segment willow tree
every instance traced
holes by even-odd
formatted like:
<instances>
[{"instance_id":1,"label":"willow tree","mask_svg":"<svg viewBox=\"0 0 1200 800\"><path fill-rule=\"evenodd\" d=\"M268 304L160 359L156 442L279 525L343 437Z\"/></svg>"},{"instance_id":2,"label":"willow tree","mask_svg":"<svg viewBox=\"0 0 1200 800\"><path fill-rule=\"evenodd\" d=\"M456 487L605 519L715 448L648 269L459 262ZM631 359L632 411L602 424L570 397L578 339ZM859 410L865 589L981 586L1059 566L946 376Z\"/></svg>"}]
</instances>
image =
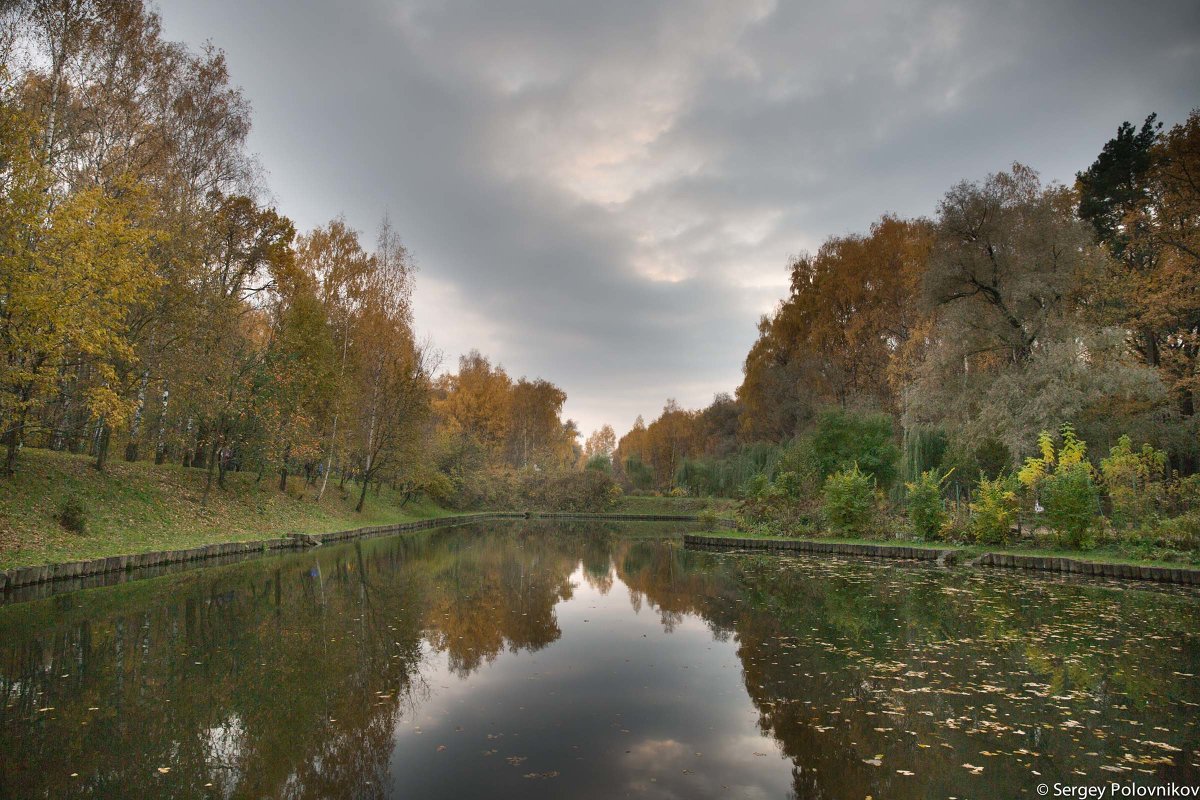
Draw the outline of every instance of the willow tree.
<instances>
[{"instance_id":1,"label":"willow tree","mask_svg":"<svg viewBox=\"0 0 1200 800\"><path fill-rule=\"evenodd\" d=\"M916 369L906 424L938 424L974 446L993 439L1003 442L1015 457L1028 449L1037 431L1071 421L1086 429L1089 420L1112 419L1116 406L1106 402L1121 399L1129 418L1152 412L1161 401L1161 389L1152 373L1138 367L1122 346L1121 332L1095 324L1087 313L1096 281L1111 266L1108 256L1094 244L1089 226L1075 215L1076 198L1070 189L1058 185L1043 186L1036 172L1019 164L978 182L962 182L948 191L939 207L935 243L923 284L923 303L936 320L923 361Z\"/></svg>"}]
</instances>

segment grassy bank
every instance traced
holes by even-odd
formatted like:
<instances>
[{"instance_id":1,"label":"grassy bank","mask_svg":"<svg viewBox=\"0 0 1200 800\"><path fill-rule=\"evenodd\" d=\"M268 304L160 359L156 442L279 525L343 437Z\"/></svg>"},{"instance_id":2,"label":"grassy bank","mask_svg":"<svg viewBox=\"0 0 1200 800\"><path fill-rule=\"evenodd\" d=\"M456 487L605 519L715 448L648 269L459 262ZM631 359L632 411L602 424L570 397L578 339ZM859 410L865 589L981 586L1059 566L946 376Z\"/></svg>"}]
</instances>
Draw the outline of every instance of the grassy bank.
<instances>
[{"instance_id":1,"label":"grassy bank","mask_svg":"<svg viewBox=\"0 0 1200 800\"><path fill-rule=\"evenodd\" d=\"M269 475L257 480L254 474L230 473L225 491L214 487L205 506L200 503L205 483L204 471L177 466L113 461L106 473L97 472L86 457L28 448L22 452L17 477L0 480L0 569L12 567L190 547L213 543L252 540L287 533L318 533L449 515L453 513L422 500L404 505L386 487L379 495L370 490L363 513L354 512L358 487L339 488L332 478L320 505L313 502L313 490L304 491L303 479L291 479L288 494L278 492L277 476ZM67 500L74 499L82 509L86 528L82 534L67 530L58 519Z\"/></svg>"},{"instance_id":2,"label":"grassy bank","mask_svg":"<svg viewBox=\"0 0 1200 800\"><path fill-rule=\"evenodd\" d=\"M766 540L797 539L806 541L848 544L897 545L902 546L954 550L958 553L960 562L988 553L998 554L1069 558L1100 563L1174 567L1194 567L1200 565L1200 554L1171 552L1170 558L1151 556L1146 557L1113 546L1102 546L1087 550L1077 550L1039 546L994 546L948 542L925 542L906 539L859 538L830 536L826 537L805 536L801 537L784 537L777 535L727 529L695 531L705 536L727 538L734 544L740 539Z\"/></svg>"}]
</instances>

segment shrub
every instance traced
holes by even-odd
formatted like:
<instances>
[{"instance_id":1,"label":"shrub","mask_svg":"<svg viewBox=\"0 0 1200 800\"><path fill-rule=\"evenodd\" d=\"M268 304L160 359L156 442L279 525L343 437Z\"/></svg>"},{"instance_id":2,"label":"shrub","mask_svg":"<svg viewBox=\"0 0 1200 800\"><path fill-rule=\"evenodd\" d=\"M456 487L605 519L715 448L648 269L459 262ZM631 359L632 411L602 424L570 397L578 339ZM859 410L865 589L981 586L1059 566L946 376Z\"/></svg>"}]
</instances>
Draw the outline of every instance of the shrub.
<instances>
[{"instance_id":1,"label":"shrub","mask_svg":"<svg viewBox=\"0 0 1200 800\"><path fill-rule=\"evenodd\" d=\"M1035 497L1043 501L1047 523L1058 535L1062 544L1078 549L1090 546L1091 533L1098 519L1099 490L1093 479L1093 469L1086 459L1086 443L1077 436L1072 426L1066 423L1061 430L1061 445L1056 451L1053 438L1045 431L1039 435L1038 444L1041 457L1028 459L1019 474L1020 481L1035 492Z\"/></svg>"},{"instance_id":2,"label":"shrub","mask_svg":"<svg viewBox=\"0 0 1200 800\"><path fill-rule=\"evenodd\" d=\"M924 540L939 539L948 520L942 495L943 486L951 473L939 474L937 469L921 472L917 480L907 483L907 508L909 519L917 536Z\"/></svg>"},{"instance_id":3,"label":"shrub","mask_svg":"<svg viewBox=\"0 0 1200 800\"><path fill-rule=\"evenodd\" d=\"M829 529L834 532L849 535L864 535L872 530L876 509L876 481L874 476L859 469L855 463L851 468L838 471L828 476L825 482L822 512Z\"/></svg>"},{"instance_id":4,"label":"shrub","mask_svg":"<svg viewBox=\"0 0 1200 800\"><path fill-rule=\"evenodd\" d=\"M745 499L761 497L770 484L768 477L762 473L758 473L751 476L740 489L739 494Z\"/></svg>"},{"instance_id":5,"label":"shrub","mask_svg":"<svg viewBox=\"0 0 1200 800\"><path fill-rule=\"evenodd\" d=\"M1183 515L1200 511L1200 473L1180 478L1176 472L1171 480L1167 482L1165 489L1165 498L1169 513L1173 515Z\"/></svg>"},{"instance_id":6,"label":"shrub","mask_svg":"<svg viewBox=\"0 0 1200 800\"><path fill-rule=\"evenodd\" d=\"M744 498L738 505L738 516L747 525L761 529L765 525L770 525L770 532L787 535L799 532L806 532L810 529L815 502L812 496L814 494L805 478L793 472L780 472L773 481L768 481L764 475L756 475L747 484L744 490Z\"/></svg>"},{"instance_id":7,"label":"shrub","mask_svg":"<svg viewBox=\"0 0 1200 800\"><path fill-rule=\"evenodd\" d=\"M620 488L608 473L596 470L572 470L556 474L532 473L524 475L520 491L520 498L524 505L538 510L572 512L600 512L608 510L618 501L621 495Z\"/></svg>"},{"instance_id":8,"label":"shrub","mask_svg":"<svg viewBox=\"0 0 1200 800\"><path fill-rule=\"evenodd\" d=\"M1098 510L1099 490L1093 480L1091 467L1085 461L1059 468L1043 481L1042 488L1046 519L1050 527L1058 533L1061 543L1070 548L1081 549L1091 546L1093 530L1099 518Z\"/></svg>"},{"instance_id":9,"label":"shrub","mask_svg":"<svg viewBox=\"0 0 1200 800\"><path fill-rule=\"evenodd\" d=\"M83 504L76 496L70 496L62 502L57 515L58 522L67 530L73 533L81 535L85 534L87 529L87 513Z\"/></svg>"},{"instance_id":10,"label":"shrub","mask_svg":"<svg viewBox=\"0 0 1200 800\"><path fill-rule=\"evenodd\" d=\"M969 530L975 541L985 544L1007 544L1011 529L1016 519L1018 504L1014 483L1011 476L1002 475L990 480L981 474L976 490L976 499L969 505L972 513Z\"/></svg>"},{"instance_id":11,"label":"shrub","mask_svg":"<svg viewBox=\"0 0 1200 800\"><path fill-rule=\"evenodd\" d=\"M1141 522L1154 513L1163 493L1162 481L1166 470L1166 453L1144 443L1140 451L1133 451L1131 438L1127 435L1122 435L1107 457L1101 460L1100 469L1111 503L1113 520L1115 524L1125 527Z\"/></svg>"},{"instance_id":12,"label":"shrub","mask_svg":"<svg viewBox=\"0 0 1200 800\"><path fill-rule=\"evenodd\" d=\"M717 529L719 519L715 511L711 509L703 509L697 516L697 522L701 531L713 531Z\"/></svg>"},{"instance_id":13,"label":"shrub","mask_svg":"<svg viewBox=\"0 0 1200 800\"><path fill-rule=\"evenodd\" d=\"M1194 552L1200 549L1200 511L1194 511L1183 515L1164 519L1155 517L1140 524L1129 530L1122 535L1121 543L1143 551L1143 557L1152 558L1162 558L1165 554L1161 551L1180 552Z\"/></svg>"}]
</instances>

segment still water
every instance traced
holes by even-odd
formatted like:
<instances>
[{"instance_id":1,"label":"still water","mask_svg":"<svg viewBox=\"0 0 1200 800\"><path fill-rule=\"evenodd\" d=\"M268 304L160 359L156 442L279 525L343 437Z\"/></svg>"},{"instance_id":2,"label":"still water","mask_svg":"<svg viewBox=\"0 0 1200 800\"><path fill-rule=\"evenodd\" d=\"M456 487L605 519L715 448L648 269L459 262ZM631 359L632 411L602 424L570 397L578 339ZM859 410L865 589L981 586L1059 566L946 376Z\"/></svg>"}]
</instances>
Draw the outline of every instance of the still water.
<instances>
[{"instance_id":1,"label":"still water","mask_svg":"<svg viewBox=\"0 0 1200 800\"><path fill-rule=\"evenodd\" d=\"M0 797L353 797L816 798L1035 797L1037 784L1200 784L1200 599L1193 593L1055 581L1009 572L948 571L908 564L690 551L681 546L678 529L658 525L521 521L483 524L341 545L0 606Z\"/></svg>"}]
</instances>

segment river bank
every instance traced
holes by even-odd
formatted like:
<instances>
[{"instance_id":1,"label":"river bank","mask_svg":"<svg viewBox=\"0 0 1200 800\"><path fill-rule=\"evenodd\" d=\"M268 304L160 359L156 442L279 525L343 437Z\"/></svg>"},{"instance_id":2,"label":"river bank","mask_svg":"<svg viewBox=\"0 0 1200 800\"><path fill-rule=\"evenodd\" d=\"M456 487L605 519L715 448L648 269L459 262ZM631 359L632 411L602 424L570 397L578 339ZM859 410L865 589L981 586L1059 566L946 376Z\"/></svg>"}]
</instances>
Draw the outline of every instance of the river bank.
<instances>
[{"instance_id":1,"label":"river bank","mask_svg":"<svg viewBox=\"0 0 1200 800\"><path fill-rule=\"evenodd\" d=\"M206 479L205 471L172 464L112 461L105 472L95 470L89 457L26 447L16 477L0 480L0 570L227 543L242 543L294 533L315 534L441 518L457 513L423 499L406 503L389 489L369 491L363 512L356 512L357 486L330 481L320 504L314 502L316 487L305 486L303 476L289 476L287 492L278 491L279 475L228 472L225 490L213 486L206 503L202 503ZM62 512L70 502L81 511L82 531L71 530L62 523Z\"/></svg>"},{"instance_id":2,"label":"river bank","mask_svg":"<svg viewBox=\"0 0 1200 800\"><path fill-rule=\"evenodd\" d=\"M1078 551L999 549L951 544L898 541L884 542L860 539L827 539L756 536L733 530L686 534L684 540L686 546L706 548L727 548L838 555L857 557L930 561L946 566L958 564L980 567L1001 567L1104 578L1140 580L1185 585L1200 586L1200 569L1183 564L1092 556Z\"/></svg>"}]
</instances>

